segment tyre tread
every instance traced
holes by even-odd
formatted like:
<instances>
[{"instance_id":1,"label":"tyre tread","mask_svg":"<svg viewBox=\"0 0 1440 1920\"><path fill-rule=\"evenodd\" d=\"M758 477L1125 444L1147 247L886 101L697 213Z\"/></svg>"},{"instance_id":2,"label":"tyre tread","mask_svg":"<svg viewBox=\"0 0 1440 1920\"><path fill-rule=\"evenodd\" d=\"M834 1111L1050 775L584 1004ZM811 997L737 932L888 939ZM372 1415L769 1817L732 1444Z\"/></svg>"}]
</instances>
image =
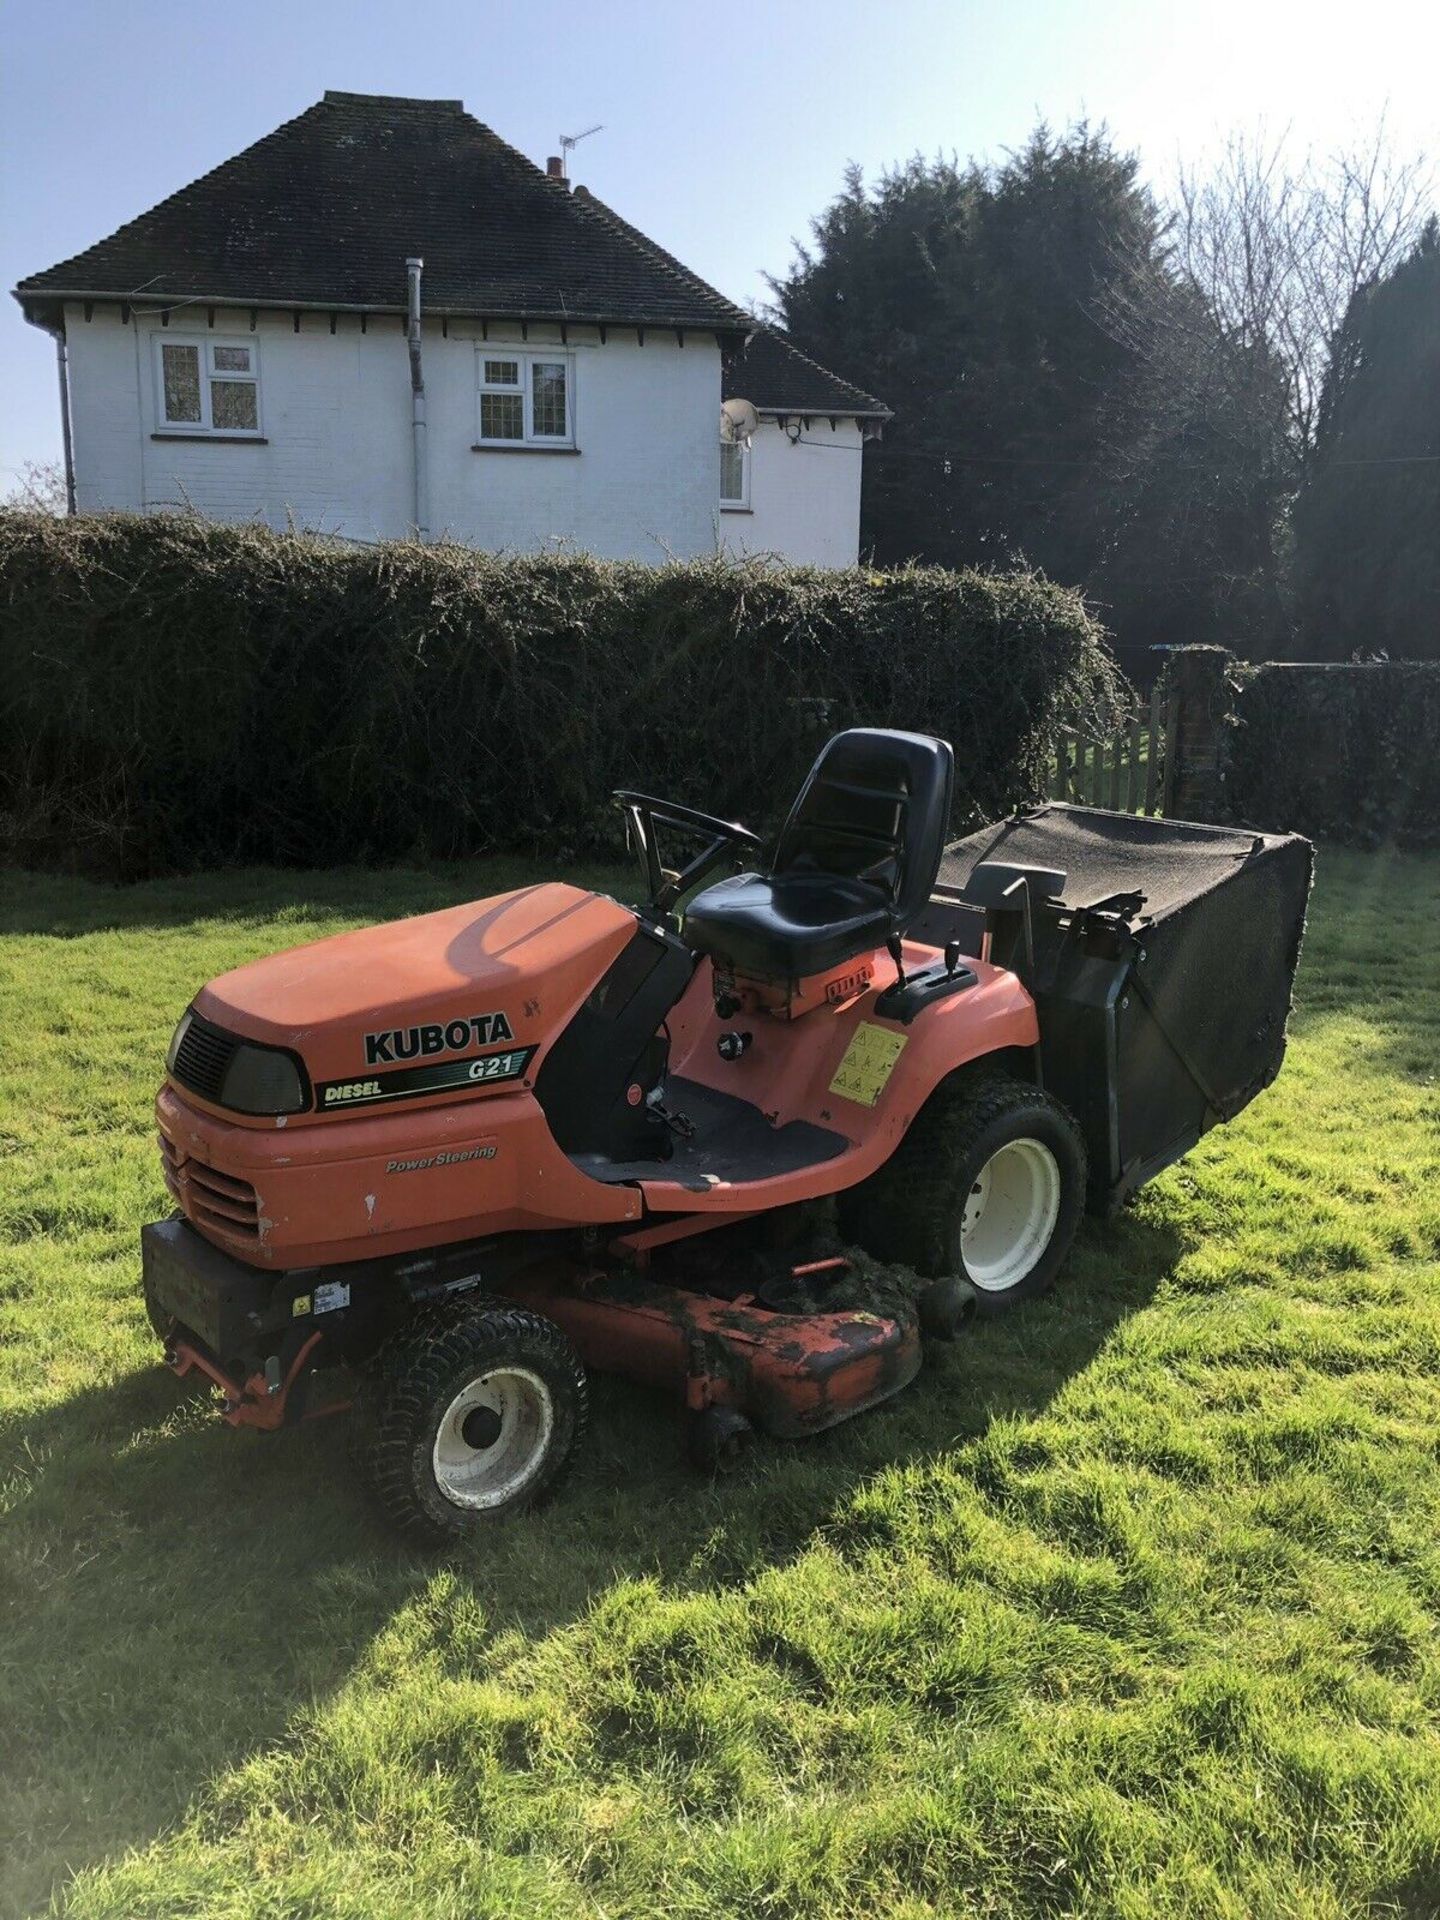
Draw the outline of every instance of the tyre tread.
<instances>
[{"instance_id":1,"label":"tyre tread","mask_svg":"<svg viewBox=\"0 0 1440 1920\"><path fill-rule=\"evenodd\" d=\"M472 1296L452 1307L434 1310L393 1333L374 1357L362 1379L352 1416L352 1459L370 1499L388 1523L417 1544L433 1545L467 1530L467 1525L495 1517L479 1513L459 1519L448 1516L438 1489L428 1499L415 1474L416 1432L427 1424L437 1399L451 1389L457 1373L476 1362L478 1349L510 1349L549 1366L566 1385L572 1409L570 1435L560 1458L545 1464L523 1504L536 1505L554 1488L588 1423L588 1388L585 1372L567 1335L552 1321L527 1309Z\"/></svg>"},{"instance_id":2,"label":"tyre tread","mask_svg":"<svg viewBox=\"0 0 1440 1920\"><path fill-rule=\"evenodd\" d=\"M955 1270L947 1249L967 1156L984 1133L1003 1118L1028 1114L1058 1116L1070 1131L1078 1161L1079 1186L1083 1194L1087 1159L1082 1134L1068 1110L1038 1087L997 1070L961 1069L939 1083L888 1160L865 1181L837 1197L838 1222L845 1238L880 1259L909 1266L917 1273L932 1278ZM993 1304L980 1297L982 1311Z\"/></svg>"}]
</instances>

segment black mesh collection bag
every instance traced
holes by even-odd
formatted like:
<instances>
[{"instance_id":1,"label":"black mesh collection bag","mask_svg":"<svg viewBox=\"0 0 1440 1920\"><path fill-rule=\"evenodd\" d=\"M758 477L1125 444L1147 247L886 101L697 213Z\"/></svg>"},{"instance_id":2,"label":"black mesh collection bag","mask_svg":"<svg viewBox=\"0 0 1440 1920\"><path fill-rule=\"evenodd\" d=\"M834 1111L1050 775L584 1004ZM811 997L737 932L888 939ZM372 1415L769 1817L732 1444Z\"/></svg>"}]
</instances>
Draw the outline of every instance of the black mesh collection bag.
<instances>
[{"instance_id":1,"label":"black mesh collection bag","mask_svg":"<svg viewBox=\"0 0 1440 1920\"><path fill-rule=\"evenodd\" d=\"M1237 1114L1279 1071L1313 865L1312 847L1301 836L1265 834L1053 804L980 831L946 848L936 894L953 901L981 862L1063 870L1066 878L1060 903L1033 903L1034 965L1028 984L1038 1005L1044 1083L1079 1119L1090 1151L1092 1205L1109 1210L1185 1151L1210 1127ZM1019 914L997 922L991 956L1026 973Z\"/></svg>"}]
</instances>

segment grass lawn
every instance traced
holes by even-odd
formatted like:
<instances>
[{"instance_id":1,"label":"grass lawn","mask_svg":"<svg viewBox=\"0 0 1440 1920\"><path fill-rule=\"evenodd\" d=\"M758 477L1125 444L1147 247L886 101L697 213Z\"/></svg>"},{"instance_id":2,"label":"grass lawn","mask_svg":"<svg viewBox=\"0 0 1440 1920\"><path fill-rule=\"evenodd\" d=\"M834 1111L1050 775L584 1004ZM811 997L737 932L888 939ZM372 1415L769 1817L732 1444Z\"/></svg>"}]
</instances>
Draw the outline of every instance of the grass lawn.
<instances>
[{"instance_id":1,"label":"grass lawn","mask_svg":"<svg viewBox=\"0 0 1440 1920\"><path fill-rule=\"evenodd\" d=\"M1301 971L1293 1047L1278 1085L1154 1185L1121 1222L1087 1228L1055 1295L944 1350L894 1405L806 1446L764 1448L747 1478L709 1488L681 1467L676 1413L603 1381L586 1455L554 1506L443 1563L401 1552L367 1520L347 1475L341 1421L274 1438L224 1431L160 1366L137 1300L139 1225L165 1210L149 1107L169 1030L197 984L226 966L304 938L517 882L514 863L428 873L240 874L128 890L0 875L0 1914L152 1915L481 1920L481 1916L774 1916L1435 1915L1440 1898L1440 859L1324 852Z\"/></svg>"}]
</instances>

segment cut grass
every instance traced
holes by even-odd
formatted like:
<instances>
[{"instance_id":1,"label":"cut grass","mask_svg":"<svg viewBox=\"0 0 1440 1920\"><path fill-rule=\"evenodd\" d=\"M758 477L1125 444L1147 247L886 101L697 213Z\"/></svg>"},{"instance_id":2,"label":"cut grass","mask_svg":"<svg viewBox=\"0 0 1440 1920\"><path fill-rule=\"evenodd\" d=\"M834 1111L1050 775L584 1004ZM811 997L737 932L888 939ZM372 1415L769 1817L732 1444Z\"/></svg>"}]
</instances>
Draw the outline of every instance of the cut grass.
<instances>
[{"instance_id":1,"label":"cut grass","mask_svg":"<svg viewBox=\"0 0 1440 1920\"><path fill-rule=\"evenodd\" d=\"M1440 1909L1440 1111L1440 859L1324 853L1307 939L1290 1058L1276 1087L1154 1185L1121 1222L1087 1228L1054 1296L943 1350L894 1405L807 1446L765 1447L748 1478L711 1489L686 1475L670 1408L603 1381L587 1454L555 1505L442 1563L402 1553L365 1518L346 1473L339 1421L274 1439L224 1432L158 1367L136 1295L138 1226L164 1209L148 1106L170 1026L199 982L227 965L315 934L515 883L514 864L421 874L233 875L129 890L6 877L0 1084L0 1688L0 1912L112 1916L686 1916L1431 1915Z\"/></svg>"}]
</instances>

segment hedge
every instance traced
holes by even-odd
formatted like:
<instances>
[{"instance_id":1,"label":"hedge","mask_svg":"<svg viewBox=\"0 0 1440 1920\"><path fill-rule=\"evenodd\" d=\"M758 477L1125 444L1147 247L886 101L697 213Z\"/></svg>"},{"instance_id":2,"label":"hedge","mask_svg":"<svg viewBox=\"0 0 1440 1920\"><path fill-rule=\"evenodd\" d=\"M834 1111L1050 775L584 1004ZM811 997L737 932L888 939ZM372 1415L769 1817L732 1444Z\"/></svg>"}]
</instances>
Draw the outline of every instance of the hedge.
<instances>
[{"instance_id":1,"label":"hedge","mask_svg":"<svg viewBox=\"0 0 1440 1920\"><path fill-rule=\"evenodd\" d=\"M1361 664L1272 664L1236 671L1228 755L1229 804L1236 817L1265 826L1297 829L1311 836L1374 846L1386 840L1413 846L1440 846L1440 663L1377 662Z\"/></svg>"},{"instance_id":2,"label":"hedge","mask_svg":"<svg viewBox=\"0 0 1440 1920\"><path fill-rule=\"evenodd\" d=\"M246 861L302 865L538 848L557 860L618 846L610 789L626 785L767 825L829 730L856 723L904 726L949 737L957 751L957 827L1039 795L1057 713L1115 698L1119 677L1080 598L1032 574L790 569L718 559L650 568L575 557L501 557L452 546L353 546L182 517L49 517L0 512L0 695L6 751L0 758L0 855L122 878Z\"/></svg>"}]
</instances>

